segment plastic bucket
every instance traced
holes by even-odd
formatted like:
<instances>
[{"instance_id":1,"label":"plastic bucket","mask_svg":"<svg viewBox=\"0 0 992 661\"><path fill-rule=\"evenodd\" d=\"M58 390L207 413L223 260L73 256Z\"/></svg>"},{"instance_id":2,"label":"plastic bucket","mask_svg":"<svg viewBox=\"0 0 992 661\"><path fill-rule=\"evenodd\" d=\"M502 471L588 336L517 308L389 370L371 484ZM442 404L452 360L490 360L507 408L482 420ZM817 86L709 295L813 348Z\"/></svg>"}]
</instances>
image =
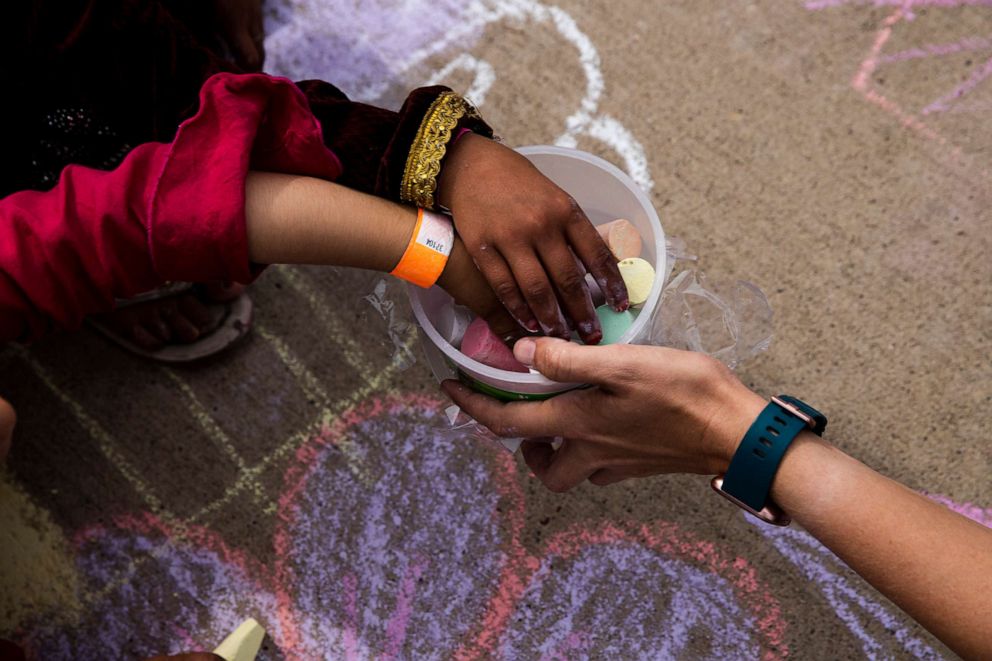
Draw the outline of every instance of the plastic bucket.
<instances>
[{"instance_id":1,"label":"plastic bucket","mask_svg":"<svg viewBox=\"0 0 992 661\"><path fill-rule=\"evenodd\" d=\"M635 225L643 239L642 257L654 265L656 274L651 296L641 308L638 317L617 343L637 343L647 337L667 273L665 236L659 219L646 194L622 171L605 160L582 151L552 146L528 146L519 149L542 173L575 198L592 222L598 225L620 218L625 218ZM441 308L452 305L452 300L444 290L436 286L427 290L408 284L408 293L413 311L419 326L423 349L433 373L440 380L458 378L477 390L504 400L542 399L585 385L554 382L537 373L517 373L490 367L469 358L448 342L435 328L435 321Z\"/></svg>"}]
</instances>

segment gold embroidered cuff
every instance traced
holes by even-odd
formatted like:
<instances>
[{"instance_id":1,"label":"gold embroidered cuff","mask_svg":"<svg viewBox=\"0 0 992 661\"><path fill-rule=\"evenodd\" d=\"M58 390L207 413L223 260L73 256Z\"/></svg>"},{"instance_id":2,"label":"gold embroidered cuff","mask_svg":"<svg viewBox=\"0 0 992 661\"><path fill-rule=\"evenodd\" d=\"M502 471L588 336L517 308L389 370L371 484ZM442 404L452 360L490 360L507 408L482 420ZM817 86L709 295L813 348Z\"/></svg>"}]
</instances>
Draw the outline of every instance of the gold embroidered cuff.
<instances>
[{"instance_id":1,"label":"gold embroidered cuff","mask_svg":"<svg viewBox=\"0 0 992 661\"><path fill-rule=\"evenodd\" d=\"M400 200L428 209L434 209L434 196L437 186L437 180L446 151L446 147L452 136L452 131L463 117L473 117L481 119L474 107L458 94L448 91L439 95L428 109L419 127L409 152L400 186Z\"/></svg>"}]
</instances>

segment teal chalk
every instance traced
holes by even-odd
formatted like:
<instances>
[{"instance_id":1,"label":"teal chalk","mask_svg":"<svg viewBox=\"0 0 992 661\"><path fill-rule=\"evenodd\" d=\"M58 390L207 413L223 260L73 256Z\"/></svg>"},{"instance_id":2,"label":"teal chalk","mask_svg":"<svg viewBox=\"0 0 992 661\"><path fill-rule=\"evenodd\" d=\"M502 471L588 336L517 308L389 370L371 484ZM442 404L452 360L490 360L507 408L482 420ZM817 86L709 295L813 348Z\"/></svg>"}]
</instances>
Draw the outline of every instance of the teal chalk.
<instances>
[{"instance_id":1,"label":"teal chalk","mask_svg":"<svg viewBox=\"0 0 992 661\"><path fill-rule=\"evenodd\" d=\"M629 309L621 313L616 312L606 305L596 307L596 312L601 324L603 335L600 345L612 344L618 342L621 337L633 323L635 318Z\"/></svg>"}]
</instances>

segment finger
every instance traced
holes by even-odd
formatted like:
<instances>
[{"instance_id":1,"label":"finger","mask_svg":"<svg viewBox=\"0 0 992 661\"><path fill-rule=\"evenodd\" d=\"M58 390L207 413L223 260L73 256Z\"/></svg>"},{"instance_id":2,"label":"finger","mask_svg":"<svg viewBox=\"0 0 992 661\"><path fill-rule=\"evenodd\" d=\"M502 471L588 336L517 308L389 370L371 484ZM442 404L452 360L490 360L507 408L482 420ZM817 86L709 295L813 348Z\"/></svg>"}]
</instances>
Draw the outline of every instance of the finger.
<instances>
[{"instance_id":1,"label":"finger","mask_svg":"<svg viewBox=\"0 0 992 661\"><path fill-rule=\"evenodd\" d=\"M528 305L535 315L542 330L546 335L568 339L570 335L570 330L561 310L553 287L542 264L531 248L522 248L512 255L504 255Z\"/></svg>"},{"instance_id":2,"label":"finger","mask_svg":"<svg viewBox=\"0 0 992 661\"><path fill-rule=\"evenodd\" d=\"M607 486L627 479L627 476L610 469L600 469L593 473L589 478L589 482L597 486Z\"/></svg>"},{"instance_id":3,"label":"finger","mask_svg":"<svg viewBox=\"0 0 992 661\"><path fill-rule=\"evenodd\" d=\"M541 259L548 273L552 275L553 283L567 314L571 319L581 339L587 344L598 344L602 339L602 329L593 305L591 295L585 281L585 275L570 248L562 241L556 241L546 247L541 254Z\"/></svg>"},{"instance_id":4,"label":"finger","mask_svg":"<svg viewBox=\"0 0 992 661\"><path fill-rule=\"evenodd\" d=\"M538 332L540 328L534 315L524 298L505 259L496 250L484 246L482 250L477 251L473 258L477 266L495 293L497 298L509 313L524 328L531 332Z\"/></svg>"},{"instance_id":5,"label":"finger","mask_svg":"<svg viewBox=\"0 0 992 661\"><path fill-rule=\"evenodd\" d=\"M568 491L587 479L597 470L596 466L587 461L578 450L577 442L566 439L560 449L554 453L550 463L543 475L538 476L548 489L557 493L562 493Z\"/></svg>"},{"instance_id":6,"label":"finger","mask_svg":"<svg viewBox=\"0 0 992 661\"><path fill-rule=\"evenodd\" d=\"M627 350L619 349L614 345L599 347L585 346L555 338L522 338L514 345L514 357L526 366L533 367L551 380L569 383L589 383L605 386L613 386L617 384L628 364Z\"/></svg>"},{"instance_id":7,"label":"finger","mask_svg":"<svg viewBox=\"0 0 992 661\"><path fill-rule=\"evenodd\" d=\"M553 446L547 440L541 439L526 439L521 443L520 450L525 462L532 472L543 482L543 478L551 464L555 453Z\"/></svg>"},{"instance_id":8,"label":"finger","mask_svg":"<svg viewBox=\"0 0 992 661\"><path fill-rule=\"evenodd\" d=\"M502 306L494 306L486 313L482 315L492 331L498 337L506 344L510 346L525 334L519 325Z\"/></svg>"},{"instance_id":9,"label":"finger","mask_svg":"<svg viewBox=\"0 0 992 661\"><path fill-rule=\"evenodd\" d=\"M578 209L576 218L568 226L567 233L572 249L595 279L603 292L609 305L616 311L626 310L629 306L629 298L615 258L608 246L582 211Z\"/></svg>"},{"instance_id":10,"label":"finger","mask_svg":"<svg viewBox=\"0 0 992 661\"><path fill-rule=\"evenodd\" d=\"M442 382L441 387L445 394L467 414L498 436L505 437L530 437L563 436L558 415L554 408L553 400L546 400L539 402L520 402L504 403L485 395L475 392L457 381L449 380Z\"/></svg>"},{"instance_id":11,"label":"finger","mask_svg":"<svg viewBox=\"0 0 992 661\"><path fill-rule=\"evenodd\" d=\"M470 308L476 315L485 319L494 333L506 342L515 339L523 334L522 330L499 300L491 287L468 254L462 243L456 239L456 246L449 257L449 261L438 282L458 303Z\"/></svg>"}]
</instances>

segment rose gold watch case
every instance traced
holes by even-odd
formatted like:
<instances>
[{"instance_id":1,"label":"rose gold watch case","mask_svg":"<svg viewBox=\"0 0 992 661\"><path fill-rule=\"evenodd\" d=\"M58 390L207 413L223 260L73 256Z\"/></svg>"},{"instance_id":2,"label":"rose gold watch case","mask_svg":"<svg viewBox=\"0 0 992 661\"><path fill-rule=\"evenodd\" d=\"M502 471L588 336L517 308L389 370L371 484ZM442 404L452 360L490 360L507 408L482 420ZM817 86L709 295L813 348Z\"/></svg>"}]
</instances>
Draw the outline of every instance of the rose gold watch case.
<instances>
[{"instance_id":1,"label":"rose gold watch case","mask_svg":"<svg viewBox=\"0 0 992 661\"><path fill-rule=\"evenodd\" d=\"M723 490L724 475L718 475L711 479L711 486L716 492L736 505L762 521L769 524L783 527L788 526L791 522L791 518L782 510L774 504L770 502L760 511L754 509Z\"/></svg>"},{"instance_id":2,"label":"rose gold watch case","mask_svg":"<svg viewBox=\"0 0 992 661\"><path fill-rule=\"evenodd\" d=\"M787 411L795 417L803 421L809 429L814 430L816 427L816 423L813 418L793 405L775 396L771 397L771 401Z\"/></svg>"}]
</instances>

